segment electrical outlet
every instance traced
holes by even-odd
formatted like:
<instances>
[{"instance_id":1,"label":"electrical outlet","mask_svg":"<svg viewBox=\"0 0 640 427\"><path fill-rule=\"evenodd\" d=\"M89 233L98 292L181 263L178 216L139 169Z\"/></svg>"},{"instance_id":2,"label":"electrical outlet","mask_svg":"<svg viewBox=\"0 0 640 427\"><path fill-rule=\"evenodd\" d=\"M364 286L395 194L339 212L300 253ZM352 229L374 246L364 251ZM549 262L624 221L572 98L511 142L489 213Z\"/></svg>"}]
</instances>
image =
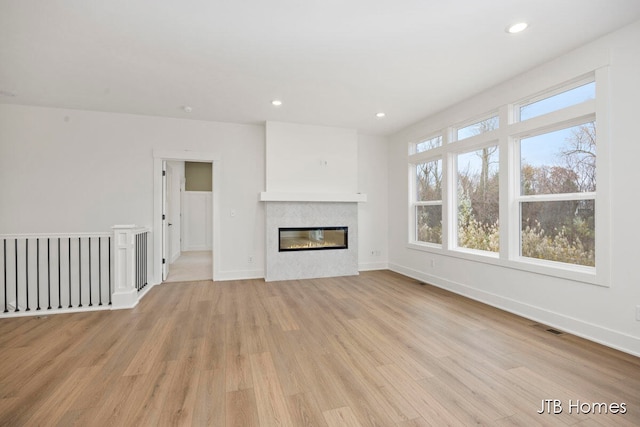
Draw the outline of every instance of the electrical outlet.
<instances>
[{"instance_id":1,"label":"electrical outlet","mask_svg":"<svg viewBox=\"0 0 640 427\"><path fill-rule=\"evenodd\" d=\"M253 257L251 256L248 257L248 262L249 264L253 263Z\"/></svg>"},{"instance_id":2,"label":"electrical outlet","mask_svg":"<svg viewBox=\"0 0 640 427\"><path fill-rule=\"evenodd\" d=\"M639 321L640 321L640 305L636 306L636 320Z\"/></svg>"}]
</instances>

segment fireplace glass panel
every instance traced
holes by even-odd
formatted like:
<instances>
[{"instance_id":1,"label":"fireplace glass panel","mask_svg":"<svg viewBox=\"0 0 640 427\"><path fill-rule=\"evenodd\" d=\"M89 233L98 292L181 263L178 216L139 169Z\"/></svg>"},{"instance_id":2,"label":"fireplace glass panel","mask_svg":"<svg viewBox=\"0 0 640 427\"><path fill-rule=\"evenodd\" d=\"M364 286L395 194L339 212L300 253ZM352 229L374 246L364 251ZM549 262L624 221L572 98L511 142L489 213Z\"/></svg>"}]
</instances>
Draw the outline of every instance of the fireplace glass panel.
<instances>
[{"instance_id":1,"label":"fireplace glass panel","mask_svg":"<svg viewBox=\"0 0 640 427\"><path fill-rule=\"evenodd\" d=\"M338 249L348 249L348 227L305 227L303 228L279 228L279 251L300 251L315 250Z\"/></svg>"}]
</instances>

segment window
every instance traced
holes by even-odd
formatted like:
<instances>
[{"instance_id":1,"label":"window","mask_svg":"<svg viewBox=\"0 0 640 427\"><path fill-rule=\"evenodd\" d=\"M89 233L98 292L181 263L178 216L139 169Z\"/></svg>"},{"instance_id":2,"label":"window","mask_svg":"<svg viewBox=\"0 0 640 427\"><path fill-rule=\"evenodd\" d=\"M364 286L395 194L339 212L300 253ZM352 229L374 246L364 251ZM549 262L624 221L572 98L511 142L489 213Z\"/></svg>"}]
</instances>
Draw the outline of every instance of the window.
<instances>
[{"instance_id":1,"label":"window","mask_svg":"<svg viewBox=\"0 0 640 427\"><path fill-rule=\"evenodd\" d=\"M498 146L493 145L476 151L457 155L457 188L458 216L457 241L458 247L495 252L499 251L499 155Z\"/></svg>"},{"instance_id":2,"label":"window","mask_svg":"<svg viewBox=\"0 0 640 427\"><path fill-rule=\"evenodd\" d=\"M521 256L588 266L595 266L595 202L596 180L596 133L594 120L579 125L526 138L520 139L520 184Z\"/></svg>"},{"instance_id":3,"label":"window","mask_svg":"<svg viewBox=\"0 0 640 427\"><path fill-rule=\"evenodd\" d=\"M415 239L420 242L442 244L442 159L416 164L415 186L416 190L415 199L415 223L416 234Z\"/></svg>"},{"instance_id":4,"label":"window","mask_svg":"<svg viewBox=\"0 0 640 427\"><path fill-rule=\"evenodd\" d=\"M409 144L408 162L411 167L410 194L411 212L409 247L469 259L599 284L605 282L609 266L606 255L608 233L599 230L608 220L606 195L599 195L596 190L596 170L600 171L600 185L608 185L607 176L598 165L609 157L601 142L596 142L596 126L606 126L604 119L596 122L597 107L606 112L606 106L596 99L596 74L606 76L606 69L600 69L591 75L531 96L527 100L505 105L476 119L436 130L437 136Z\"/></svg>"},{"instance_id":5,"label":"window","mask_svg":"<svg viewBox=\"0 0 640 427\"><path fill-rule=\"evenodd\" d=\"M437 136L432 138L424 140L415 144L413 148L414 148L413 153L419 153L427 151L434 148L440 147L442 144L442 136Z\"/></svg>"},{"instance_id":6,"label":"window","mask_svg":"<svg viewBox=\"0 0 640 427\"><path fill-rule=\"evenodd\" d=\"M595 82L589 82L568 90L563 91L557 94L545 97L541 99L529 102L520 106L518 110L520 121L526 120L583 102L590 99L595 99Z\"/></svg>"},{"instance_id":7,"label":"window","mask_svg":"<svg viewBox=\"0 0 640 427\"><path fill-rule=\"evenodd\" d=\"M493 116L488 118L472 124L456 129L457 140L461 140L487 132L492 131L499 128L499 116Z\"/></svg>"}]
</instances>

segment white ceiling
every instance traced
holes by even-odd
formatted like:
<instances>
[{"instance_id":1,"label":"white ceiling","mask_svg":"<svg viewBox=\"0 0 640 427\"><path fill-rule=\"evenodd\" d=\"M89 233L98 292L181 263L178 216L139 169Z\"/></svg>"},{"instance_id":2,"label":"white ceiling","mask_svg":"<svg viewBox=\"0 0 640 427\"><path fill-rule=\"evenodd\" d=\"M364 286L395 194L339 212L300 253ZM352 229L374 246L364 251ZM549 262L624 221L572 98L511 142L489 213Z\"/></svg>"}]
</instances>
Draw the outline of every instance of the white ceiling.
<instances>
[{"instance_id":1,"label":"white ceiling","mask_svg":"<svg viewBox=\"0 0 640 427\"><path fill-rule=\"evenodd\" d=\"M640 19L640 0L206 0L0 0L0 102L243 123L261 123L267 120L354 128L369 134L389 134L457 102L624 25ZM506 25L522 20L530 22L530 28L517 36L505 33ZM283 105L277 109L269 103L274 98L282 99ZM374 115L383 110L387 116L380 120ZM189 115L181 107L186 105L194 109Z\"/></svg>"}]
</instances>

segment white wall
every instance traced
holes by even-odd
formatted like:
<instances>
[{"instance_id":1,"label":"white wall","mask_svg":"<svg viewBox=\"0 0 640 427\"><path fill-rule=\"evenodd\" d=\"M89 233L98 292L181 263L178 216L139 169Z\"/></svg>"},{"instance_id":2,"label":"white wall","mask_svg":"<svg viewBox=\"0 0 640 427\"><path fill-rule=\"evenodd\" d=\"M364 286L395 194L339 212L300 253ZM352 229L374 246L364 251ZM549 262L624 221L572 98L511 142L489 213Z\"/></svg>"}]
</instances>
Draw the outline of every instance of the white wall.
<instances>
[{"instance_id":1,"label":"white wall","mask_svg":"<svg viewBox=\"0 0 640 427\"><path fill-rule=\"evenodd\" d=\"M640 180L637 107L640 97L640 42L640 21L605 37L423 121L393 136L389 152L389 207L390 247L390 267L395 270L553 326L640 356L640 323L635 318L636 305L640 305L640 271L637 267L640 237L634 188ZM597 187L599 192L610 191L611 241L609 250L612 270L609 288L446 256L433 252L418 251L407 247L408 205L407 142L451 124L487 112L492 109L580 75L609 63L610 93L610 135L603 135L603 140L608 137L611 157L610 188Z\"/></svg>"},{"instance_id":2,"label":"white wall","mask_svg":"<svg viewBox=\"0 0 640 427\"><path fill-rule=\"evenodd\" d=\"M212 226L212 192L206 191L185 191L183 194L183 224L184 228L183 251L199 251L212 250L211 228Z\"/></svg>"},{"instance_id":3,"label":"white wall","mask_svg":"<svg viewBox=\"0 0 640 427\"><path fill-rule=\"evenodd\" d=\"M220 236L222 250L220 262L215 268L221 279L264 277L265 220L264 203L258 202L258 194L265 189L265 127L260 125L243 125L120 114L1 104L0 109L0 234L23 233L52 233L106 231L114 224L134 224L153 228L153 150L186 150L216 153L221 159ZM386 264L387 211L386 206L386 139L364 136L356 139L355 154L350 151L350 169L358 182L349 191L367 193L369 201L359 205L360 260L366 268L384 268ZM369 256L372 249L380 249L380 256ZM153 230L152 238L160 238L159 230ZM150 239L149 248L155 247Z\"/></svg>"},{"instance_id":4,"label":"white wall","mask_svg":"<svg viewBox=\"0 0 640 427\"><path fill-rule=\"evenodd\" d=\"M0 234L15 233L109 231L113 224L132 224L153 227L153 150L187 150L216 153L221 159L221 195L220 241L224 250L216 270L223 278L262 277L264 269L264 209L257 196L264 188L264 126L243 125L131 115L11 105L0 105ZM160 237L159 230L153 230L153 237ZM249 255L253 257L253 263L248 262Z\"/></svg>"},{"instance_id":5,"label":"white wall","mask_svg":"<svg viewBox=\"0 0 640 427\"><path fill-rule=\"evenodd\" d=\"M367 194L367 202L358 204L358 244L359 270L367 270L384 269L388 268L388 193L387 189L388 181L388 138L379 136L358 135L358 192Z\"/></svg>"},{"instance_id":6,"label":"white wall","mask_svg":"<svg viewBox=\"0 0 640 427\"><path fill-rule=\"evenodd\" d=\"M358 139L356 130L275 122L266 122L266 192L277 192L356 193L358 184Z\"/></svg>"}]
</instances>

